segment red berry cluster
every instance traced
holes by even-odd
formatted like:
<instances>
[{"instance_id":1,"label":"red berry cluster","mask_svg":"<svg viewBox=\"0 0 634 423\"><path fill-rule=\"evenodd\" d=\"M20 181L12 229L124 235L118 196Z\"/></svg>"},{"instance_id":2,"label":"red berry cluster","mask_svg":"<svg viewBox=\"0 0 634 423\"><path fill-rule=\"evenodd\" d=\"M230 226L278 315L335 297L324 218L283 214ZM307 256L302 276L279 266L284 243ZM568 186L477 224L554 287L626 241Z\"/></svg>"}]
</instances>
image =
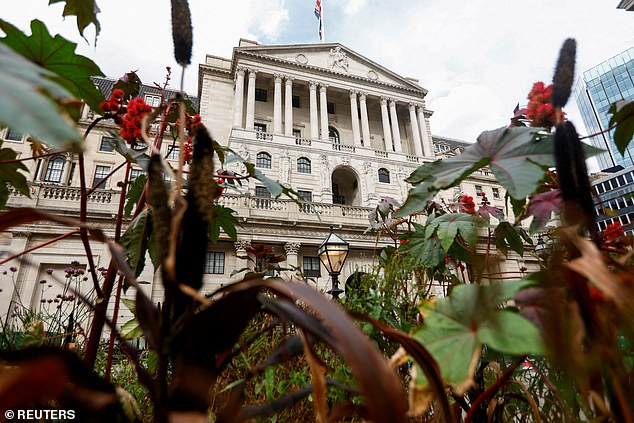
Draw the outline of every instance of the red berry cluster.
<instances>
[{"instance_id":1,"label":"red berry cluster","mask_svg":"<svg viewBox=\"0 0 634 423\"><path fill-rule=\"evenodd\" d=\"M121 120L119 133L123 139L130 144L135 145L136 141L142 139L141 126L142 128L142 120L146 114L152 111L152 107L146 104L143 98L136 98L129 101L127 108L127 113L122 116Z\"/></svg>"},{"instance_id":2,"label":"red berry cluster","mask_svg":"<svg viewBox=\"0 0 634 423\"><path fill-rule=\"evenodd\" d=\"M474 202L473 197L465 195L464 195L459 198L459 212L464 213L466 213L474 215L476 212L475 208L476 206Z\"/></svg>"},{"instance_id":3,"label":"red berry cluster","mask_svg":"<svg viewBox=\"0 0 634 423\"><path fill-rule=\"evenodd\" d=\"M218 198L219 197L223 194L224 190L224 187L220 186L221 185L225 183L225 179L220 177L215 180L217 186L216 187L216 192L215 190L214 198Z\"/></svg>"},{"instance_id":4,"label":"red berry cluster","mask_svg":"<svg viewBox=\"0 0 634 423\"><path fill-rule=\"evenodd\" d=\"M186 163L190 163L192 159L193 148L192 145L192 139L198 126L202 124L202 120L199 114L193 115L187 114L185 128L187 133L187 137L184 144L184 158Z\"/></svg>"},{"instance_id":5,"label":"red berry cluster","mask_svg":"<svg viewBox=\"0 0 634 423\"><path fill-rule=\"evenodd\" d=\"M549 129L553 127L556 123L557 117L556 118L557 113L551 101L551 98L553 86L551 85L546 86L542 81L535 83L527 98L528 98L529 102L526 109L526 117L531 120L531 126L538 127L543 127Z\"/></svg>"},{"instance_id":6,"label":"red berry cluster","mask_svg":"<svg viewBox=\"0 0 634 423\"><path fill-rule=\"evenodd\" d=\"M114 113L118 112L122 105L124 94L123 90L119 89L116 89L112 91L110 99L104 101L100 103L99 108L104 112L114 112Z\"/></svg>"},{"instance_id":7,"label":"red berry cluster","mask_svg":"<svg viewBox=\"0 0 634 423\"><path fill-rule=\"evenodd\" d=\"M623 228L620 222L617 221L605 227L607 228L599 234L599 238L603 247L621 248L626 247L629 243L628 239L625 237L625 233Z\"/></svg>"}]
</instances>

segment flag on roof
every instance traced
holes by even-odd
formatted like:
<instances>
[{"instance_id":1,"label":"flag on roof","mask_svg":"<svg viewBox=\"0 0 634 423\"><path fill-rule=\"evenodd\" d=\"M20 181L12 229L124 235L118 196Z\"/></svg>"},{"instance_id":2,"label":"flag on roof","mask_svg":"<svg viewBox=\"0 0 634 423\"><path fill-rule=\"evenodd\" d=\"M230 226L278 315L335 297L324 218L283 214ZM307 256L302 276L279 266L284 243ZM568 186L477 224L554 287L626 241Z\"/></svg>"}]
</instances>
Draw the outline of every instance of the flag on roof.
<instances>
[{"instance_id":1,"label":"flag on roof","mask_svg":"<svg viewBox=\"0 0 634 423\"><path fill-rule=\"evenodd\" d=\"M316 17L319 21L319 37L322 42L323 40L323 12L321 2L321 0L316 0L315 9L314 8L314 13Z\"/></svg>"}]
</instances>

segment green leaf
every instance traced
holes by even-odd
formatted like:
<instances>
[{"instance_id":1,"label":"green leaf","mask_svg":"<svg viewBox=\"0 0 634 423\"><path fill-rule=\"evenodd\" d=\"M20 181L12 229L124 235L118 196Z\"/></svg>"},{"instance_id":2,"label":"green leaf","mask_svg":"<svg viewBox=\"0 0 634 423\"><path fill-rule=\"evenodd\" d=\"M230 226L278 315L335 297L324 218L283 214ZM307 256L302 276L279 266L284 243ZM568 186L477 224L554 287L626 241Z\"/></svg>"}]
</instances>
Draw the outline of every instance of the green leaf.
<instances>
[{"instance_id":1,"label":"green leaf","mask_svg":"<svg viewBox=\"0 0 634 423\"><path fill-rule=\"evenodd\" d=\"M120 239L120 243L126 251L126 256L129 266L134 271L136 278L140 275L145 265L145 257L148 247L148 243L152 227L151 218L148 209L145 209L131 222L129 227Z\"/></svg>"},{"instance_id":2,"label":"green leaf","mask_svg":"<svg viewBox=\"0 0 634 423\"><path fill-rule=\"evenodd\" d=\"M27 59L55 74L54 81L62 86L78 99L82 99L94 110L99 110L99 103L104 100L103 94L97 89L92 81L91 77L104 75L94 62L86 57L75 53L76 43L71 42L58 35L53 38L42 21L36 20L31 21L31 35L27 36L14 26L0 19L0 28L7 36L1 39L3 43Z\"/></svg>"},{"instance_id":3,"label":"green leaf","mask_svg":"<svg viewBox=\"0 0 634 423\"><path fill-rule=\"evenodd\" d=\"M478 224L483 225L482 220L472 215L464 213L452 213L442 215L427 223L426 234L429 234L435 230L442 246L445 251L448 251L458 235L462 237L468 245L475 249L478 235Z\"/></svg>"},{"instance_id":4,"label":"green leaf","mask_svg":"<svg viewBox=\"0 0 634 423\"><path fill-rule=\"evenodd\" d=\"M140 338L143 334L142 329L137 319L133 318L125 323L120 330L121 335L124 339L129 340Z\"/></svg>"},{"instance_id":5,"label":"green leaf","mask_svg":"<svg viewBox=\"0 0 634 423\"><path fill-rule=\"evenodd\" d=\"M128 218L131 214L133 209L137 204L144 190L147 177L144 173L143 175L140 175L130 184L126 194L126 202L124 210L124 216Z\"/></svg>"},{"instance_id":6,"label":"green leaf","mask_svg":"<svg viewBox=\"0 0 634 423\"><path fill-rule=\"evenodd\" d=\"M121 302L128 308L133 315L136 315L136 303L133 299L125 298L121 298Z\"/></svg>"},{"instance_id":7,"label":"green leaf","mask_svg":"<svg viewBox=\"0 0 634 423\"><path fill-rule=\"evenodd\" d=\"M425 164L414 171L406 181L415 185L424 184L419 190L412 193L416 195L412 200L408 199L396 216L405 216L417 208L410 204L410 200L420 206L422 199L427 199L438 191L455 186L476 170L488 165L497 179L513 198L523 198L535 190L543 176L545 168L554 166L553 145L553 136L547 136L536 141L538 128L520 127L507 128L505 127L490 131L485 131L478 137L478 141L466 149L460 155Z\"/></svg>"},{"instance_id":8,"label":"green leaf","mask_svg":"<svg viewBox=\"0 0 634 423\"><path fill-rule=\"evenodd\" d=\"M10 192L8 186L9 184L15 188L20 194L30 197L30 192L27 180L24 174L20 173L20 171L28 172L28 170L22 162L6 163L1 163L5 161L11 161L16 159L17 154L12 148L0 148L0 203L0 209L4 208L8 200ZM2 141L0 141L0 147L2 146Z\"/></svg>"},{"instance_id":9,"label":"green leaf","mask_svg":"<svg viewBox=\"0 0 634 423\"><path fill-rule=\"evenodd\" d=\"M421 312L425 317L425 324L414 333L414 337L425 346L438 362L445 381L459 387L466 387L472 379L483 343L504 354L540 354L544 352L543 344L537 328L517 313L499 308L503 298L508 298L528 283L524 281L512 284L506 289L505 282L488 286L476 285L458 285L453 288L449 297L438 300L435 304L427 303ZM425 384L424 376L417 380L417 384Z\"/></svg>"},{"instance_id":10,"label":"green leaf","mask_svg":"<svg viewBox=\"0 0 634 423\"><path fill-rule=\"evenodd\" d=\"M413 223L414 230L407 234L407 243L402 244L397 250L409 255L421 265L427 267L436 267L444 265L444 259L446 255L437 236L429 236L425 233L426 227L416 223ZM391 255L382 259L385 261L391 259Z\"/></svg>"},{"instance_id":11,"label":"green leaf","mask_svg":"<svg viewBox=\"0 0 634 423\"><path fill-rule=\"evenodd\" d=\"M610 109L608 111L612 116L609 123L610 126L617 125L614 131L613 136L614 141L621 155L625 155L625 151L634 136L634 101L627 102L625 101L621 101L611 105Z\"/></svg>"},{"instance_id":12,"label":"green leaf","mask_svg":"<svg viewBox=\"0 0 634 423\"><path fill-rule=\"evenodd\" d=\"M49 5L62 2L66 3L64 7L63 14L64 17L69 16L76 16L77 20L77 27L81 35L85 38L83 32L92 23L95 27L95 41L98 36L101 28L97 16L100 11L95 1L96 0L49 0Z\"/></svg>"},{"instance_id":13,"label":"green leaf","mask_svg":"<svg viewBox=\"0 0 634 423\"><path fill-rule=\"evenodd\" d=\"M235 215L236 212L230 208L225 207L219 204L214 204L213 211L213 217L210 223L210 235L209 235L212 245L216 244L219 238L221 228L233 241L237 241L237 232L236 227L239 223Z\"/></svg>"},{"instance_id":14,"label":"green leaf","mask_svg":"<svg viewBox=\"0 0 634 423\"><path fill-rule=\"evenodd\" d=\"M510 248L522 257L524 250L524 245L522 237L519 232L519 229L508 222L502 222L494 229L495 241L496 246L506 257L508 254L508 248Z\"/></svg>"},{"instance_id":15,"label":"green leaf","mask_svg":"<svg viewBox=\"0 0 634 423\"><path fill-rule=\"evenodd\" d=\"M62 150L71 149L79 150L82 139L74 124L61 108L61 103L72 98L71 94L54 80L54 74L49 71L30 62L0 42L0 124L11 127L15 131L26 133L53 146Z\"/></svg>"}]
</instances>

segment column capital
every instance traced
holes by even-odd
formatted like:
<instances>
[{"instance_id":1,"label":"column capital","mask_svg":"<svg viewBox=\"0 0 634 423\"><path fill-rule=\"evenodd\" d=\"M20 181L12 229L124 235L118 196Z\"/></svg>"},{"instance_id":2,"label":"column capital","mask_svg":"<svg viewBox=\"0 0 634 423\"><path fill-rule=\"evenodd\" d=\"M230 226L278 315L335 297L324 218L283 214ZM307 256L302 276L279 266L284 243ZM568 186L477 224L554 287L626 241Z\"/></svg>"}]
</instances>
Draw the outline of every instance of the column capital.
<instances>
[{"instance_id":1,"label":"column capital","mask_svg":"<svg viewBox=\"0 0 634 423\"><path fill-rule=\"evenodd\" d=\"M359 92L356 90L351 90L350 89L349 94L351 100L354 99L356 100L356 98Z\"/></svg>"},{"instance_id":2,"label":"column capital","mask_svg":"<svg viewBox=\"0 0 634 423\"><path fill-rule=\"evenodd\" d=\"M301 243L297 242L289 242L285 243L284 248L286 255L297 255L301 246Z\"/></svg>"},{"instance_id":3,"label":"column capital","mask_svg":"<svg viewBox=\"0 0 634 423\"><path fill-rule=\"evenodd\" d=\"M384 96L382 96L381 95L380 100L381 105L387 105L388 98Z\"/></svg>"},{"instance_id":4,"label":"column capital","mask_svg":"<svg viewBox=\"0 0 634 423\"><path fill-rule=\"evenodd\" d=\"M240 75L244 76L246 68L244 66L238 65L236 68L236 76L239 75Z\"/></svg>"},{"instance_id":5,"label":"column capital","mask_svg":"<svg viewBox=\"0 0 634 423\"><path fill-rule=\"evenodd\" d=\"M239 240L233 244L236 252L236 256L240 258L246 258L247 256L247 251L246 251L251 245L251 241L249 240Z\"/></svg>"},{"instance_id":6,"label":"column capital","mask_svg":"<svg viewBox=\"0 0 634 423\"><path fill-rule=\"evenodd\" d=\"M290 76L286 76L284 77L285 81L285 83L288 87L288 85L292 85L294 78Z\"/></svg>"},{"instance_id":7,"label":"column capital","mask_svg":"<svg viewBox=\"0 0 634 423\"><path fill-rule=\"evenodd\" d=\"M253 69L248 69L248 77L251 79L255 79L258 71Z\"/></svg>"},{"instance_id":8,"label":"column capital","mask_svg":"<svg viewBox=\"0 0 634 423\"><path fill-rule=\"evenodd\" d=\"M396 105L396 99L392 98L389 98L387 99L391 107L391 105Z\"/></svg>"},{"instance_id":9,"label":"column capital","mask_svg":"<svg viewBox=\"0 0 634 423\"><path fill-rule=\"evenodd\" d=\"M316 90L318 86L318 83L314 81L308 81L310 91L311 90Z\"/></svg>"},{"instance_id":10,"label":"column capital","mask_svg":"<svg viewBox=\"0 0 634 423\"><path fill-rule=\"evenodd\" d=\"M366 100L367 96L367 92L361 91L358 92L359 96L359 100L364 101Z\"/></svg>"},{"instance_id":11,"label":"column capital","mask_svg":"<svg viewBox=\"0 0 634 423\"><path fill-rule=\"evenodd\" d=\"M415 111L415 109L418 104L414 102L409 102L408 105L410 109L410 110Z\"/></svg>"},{"instance_id":12,"label":"column capital","mask_svg":"<svg viewBox=\"0 0 634 423\"><path fill-rule=\"evenodd\" d=\"M323 83L319 83L319 85L320 91L324 91L325 92L328 87L328 84Z\"/></svg>"},{"instance_id":13,"label":"column capital","mask_svg":"<svg viewBox=\"0 0 634 423\"><path fill-rule=\"evenodd\" d=\"M274 76L274 82L277 83L281 83L282 77L283 79L283 75L278 73L275 73Z\"/></svg>"}]
</instances>

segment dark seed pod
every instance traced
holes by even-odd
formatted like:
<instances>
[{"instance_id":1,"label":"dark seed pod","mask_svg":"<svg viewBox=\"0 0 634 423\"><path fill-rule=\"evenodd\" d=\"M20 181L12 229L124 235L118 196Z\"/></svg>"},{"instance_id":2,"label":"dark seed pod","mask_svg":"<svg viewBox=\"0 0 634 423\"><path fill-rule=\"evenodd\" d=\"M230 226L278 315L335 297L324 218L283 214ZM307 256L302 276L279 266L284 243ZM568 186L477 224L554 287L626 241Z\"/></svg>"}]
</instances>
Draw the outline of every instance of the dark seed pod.
<instances>
[{"instance_id":1,"label":"dark seed pod","mask_svg":"<svg viewBox=\"0 0 634 423\"><path fill-rule=\"evenodd\" d=\"M564 43L560 51L559 57L553 79L553 89L551 99L554 107L563 107L567 102L570 96L574 78L576 47L576 41L569 37Z\"/></svg>"},{"instance_id":2,"label":"dark seed pod","mask_svg":"<svg viewBox=\"0 0 634 423\"><path fill-rule=\"evenodd\" d=\"M565 217L568 224L573 225L578 224L584 229L588 230L592 235L596 233L594 208L592 199L590 182L588 176L583 147L575 128L571 122L568 121L557 125L555 135L555 150L556 168L565 209Z\"/></svg>"},{"instance_id":3,"label":"dark seed pod","mask_svg":"<svg viewBox=\"0 0 634 423\"><path fill-rule=\"evenodd\" d=\"M148 201L152 209L152 218L154 235L157 245L157 249L161 264L166 259L169 249L169 237L171 221L171 211L168 204L168 194L164 182L161 161L159 155L154 154L150 159L148 173Z\"/></svg>"},{"instance_id":4,"label":"dark seed pod","mask_svg":"<svg viewBox=\"0 0 634 423\"><path fill-rule=\"evenodd\" d=\"M191 16L189 6L187 0L171 0L172 24L172 30L175 58L178 64L182 66L188 66L191 62L193 37L192 32Z\"/></svg>"}]
</instances>

